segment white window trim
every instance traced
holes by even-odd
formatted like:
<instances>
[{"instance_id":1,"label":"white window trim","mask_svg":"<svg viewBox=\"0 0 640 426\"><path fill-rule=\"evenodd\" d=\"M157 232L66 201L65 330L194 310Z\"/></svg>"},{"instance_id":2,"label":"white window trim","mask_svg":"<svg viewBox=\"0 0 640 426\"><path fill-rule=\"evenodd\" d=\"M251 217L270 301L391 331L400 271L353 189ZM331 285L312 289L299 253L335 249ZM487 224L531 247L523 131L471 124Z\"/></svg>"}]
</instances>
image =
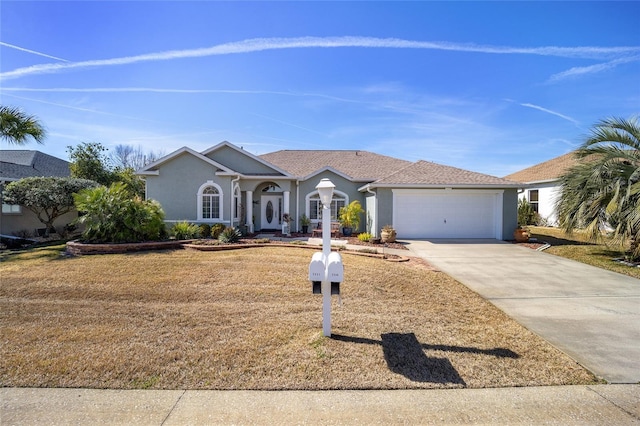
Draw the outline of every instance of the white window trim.
<instances>
[{"instance_id":1,"label":"white window trim","mask_svg":"<svg viewBox=\"0 0 640 426\"><path fill-rule=\"evenodd\" d=\"M22 213L22 207L19 205L11 204L7 204L3 203L2 206L2 214L13 215L23 214Z\"/></svg>"},{"instance_id":2,"label":"white window trim","mask_svg":"<svg viewBox=\"0 0 640 426\"><path fill-rule=\"evenodd\" d=\"M305 208L306 216L310 218L311 217L310 212L310 202L311 198L319 198L319 194L317 190L307 194L305 197ZM345 206L349 205L349 196L343 192L338 190L334 190L334 198L339 198L345 200ZM320 221L316 219L312 219L311 222L316 223ZM333 197L332 200L333 203ZM339 212L336 213L339 214Z\"/></svg>"},{"instance_id":3,"label":"white window trim","mask_svg":"<svg viewBox=\"0 0 640 426\"><path fill-rule=\"evenodd\" d=\"M232 207L235 210L233 214L233 218L236 222L240 220L241 212L241 205L242 201L241 196L241 191L239 185L236 183L234 186L233 198Z\"/></svg>"},{"instance_id":4,"label":"white window trim","mask_svg":"<svg viewBox=\"0 0 640 426\"><path fill-rule=\"evenodd\" d=\"M224 203L223 202L223 192L221 186L212 181L207 181L199 187L197 195L197 217L199 221L208 221L223 220ZM203 192L206 188L211 186L217 189L219 193L219 217L203 218L202 210L203 208Z\"/></svg>"}]
</instances>

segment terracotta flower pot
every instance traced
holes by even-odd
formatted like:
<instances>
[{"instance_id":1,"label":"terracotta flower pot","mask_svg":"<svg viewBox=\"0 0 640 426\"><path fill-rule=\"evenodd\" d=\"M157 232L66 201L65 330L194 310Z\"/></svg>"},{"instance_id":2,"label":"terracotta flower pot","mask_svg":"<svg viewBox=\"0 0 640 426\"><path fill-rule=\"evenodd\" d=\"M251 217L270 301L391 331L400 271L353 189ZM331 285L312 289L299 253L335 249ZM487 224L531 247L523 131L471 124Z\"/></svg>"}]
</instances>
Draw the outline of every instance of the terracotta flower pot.
<instances>
[{"instance_id":1,"label":"terracotta flower pot","mask_svg":"<svg viewBox=\"0 0 640 426\"><path fill-rule=\"evenodd\" d=\"M517 228L514 232L514 238L516 242L526 242L529 240L530 236L529 232L525 229L521 228Z\"/></svg>"}]
</instances>

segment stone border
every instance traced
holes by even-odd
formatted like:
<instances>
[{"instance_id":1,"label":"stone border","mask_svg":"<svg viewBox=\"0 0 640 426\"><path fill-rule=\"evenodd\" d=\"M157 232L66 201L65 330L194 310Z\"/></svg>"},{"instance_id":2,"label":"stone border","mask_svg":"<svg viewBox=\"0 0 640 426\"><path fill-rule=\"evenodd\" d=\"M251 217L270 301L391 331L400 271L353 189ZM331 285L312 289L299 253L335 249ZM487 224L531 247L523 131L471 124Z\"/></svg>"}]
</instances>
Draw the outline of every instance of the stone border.
<instances>
[{"instance_id":1,"label":"stone border","mask_svg":"<svg viewBox=\"0 0 640 426\"><path fill-rule=\"evenodd\" d=\"M318 250L322 248L318 246L305 244L294 244L274 242L268 243L222 244L218 245L200 244L193 244L193 240L178 240L153 242L107 244L109 243L83 243L76 240L66 243L66 249L67 253L74 256L102 254L119 254L143 251L175 249L186 249L202 251L222 251L243 249L257 247L279 247L300 248ZM411 260L408 257L400 256L392 258L388 258L384 255L379 253L368 253L351 250L338 250L333 246L332 251L339 251L342 253L377 258L388 261L395 262L403 262Z\"/></svg>"},{"instance_id":2,"label":"stone border","mask_svg":"<svg viewBox=\"0 0 640 426\"><path fill-rule=\"evenodd\" d=\"M73 256L100 254L119 254L133 252L153 250L182 249L184 241L161 241L153 242L131 243L115 243L111 244L105 243L83 243L76 240L66 243L66 252Z\"/></svg>"}]
</instances>

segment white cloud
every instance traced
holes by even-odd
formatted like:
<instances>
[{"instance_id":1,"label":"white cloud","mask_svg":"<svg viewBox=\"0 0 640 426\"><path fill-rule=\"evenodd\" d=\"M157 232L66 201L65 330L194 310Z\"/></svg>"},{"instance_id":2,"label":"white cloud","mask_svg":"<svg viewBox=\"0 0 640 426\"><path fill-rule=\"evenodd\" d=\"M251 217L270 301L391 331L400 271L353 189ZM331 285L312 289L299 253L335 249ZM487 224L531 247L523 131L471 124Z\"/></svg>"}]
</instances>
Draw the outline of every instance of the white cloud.
<instances>
[{"instance_id":1,"label":"white cloud","mask_svg":"<svg viewBox=\"0 0 640 426\"><path fill-rule=\"evenodd\" d=\"M160 61L187 58L246 53L269 50L312 48L332 48L349 47L403 49L421 49L494 54L517 54L597 59L614 59L624 55L630 55L640 53L640 47L603 47L589 46L567 47L549 46L526 48L519 47L467 44L443 42L416 41L391 38L357 37L343 36L336 37L261 38L252 39L222 44L206 48L166 51L133 56L75 62L34 65L0 73L1 79L18 78L26 75L52 73L67 70L122 65L140 62Z\"/></svg>"},{"instance_id":2,"label":"white cloud","mask_svg":"<svg viewBox=\"0 0 640 426\"><path fill-rule=\"evenodd\" d=\"M17 46L4 42L0 42L0 46L4 46L7 47L32 54L49 58L65 62L69 62L68 60L36 51Z\"/></svg>"},{"instance_id":3,"label":"white cloud","mask_svg":"<svg viewBox=\"0 0 640 426\"><path fill-rule=\"evenodd\" d=\"M548 109L540 106L528 103L520 103L521 106L531 108L559 117L570 122L579 127L580 123L576 120L568 116Z\"/></svg>"},{"instance_id":4,"label":"white cloud","mask_svg":"<svg viewBox=\"0 0 640 426\"><path fill-rule=\"evenodd\" d=\"M554 83L568 78L597 73L605 71L626 63L640 61L640 56L633 56L629 57L626 57L607 62L583 67L574 67L562 72L552 75L547 82L550 83Z\"/></svg>"}]
</instances>

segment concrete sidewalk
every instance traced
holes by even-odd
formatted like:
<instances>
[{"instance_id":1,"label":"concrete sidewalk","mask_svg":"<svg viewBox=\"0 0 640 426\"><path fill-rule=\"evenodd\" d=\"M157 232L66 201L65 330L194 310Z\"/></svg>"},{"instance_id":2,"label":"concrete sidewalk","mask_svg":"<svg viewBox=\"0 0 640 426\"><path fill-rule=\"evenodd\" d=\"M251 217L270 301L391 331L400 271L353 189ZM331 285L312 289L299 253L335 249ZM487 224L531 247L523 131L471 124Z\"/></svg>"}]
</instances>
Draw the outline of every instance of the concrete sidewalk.
<instances>
[{"instance_id":1,"label":"concrete sidewalk","mask_svg":"<svg viewBox=\"0 0 640 426\"><path fill-rule=\"evenodd\" d=\"M467 286L495 305L517 321L566 353L595 374L611 383L640 383L640 280L535 250L496 240L431 240L427 241L409 240L407 245L410 251Z\"/></svg>"},{"instance_id":2,"label":"concrete sidewalk","mask_svg":"<svg viewBox=\"0 0 640 426\"><path fill-rule=\"evenodd\" d=\"M640 425L640 385L597 385L548 387L444 390L352 391L190 391L56 389L0 388L1 407L0 423L4 425L65 424L187 425L252 424L268 425L277 424L483 424L500 425L541 424L576 425Z\"/></svg>"}]
</instances>

